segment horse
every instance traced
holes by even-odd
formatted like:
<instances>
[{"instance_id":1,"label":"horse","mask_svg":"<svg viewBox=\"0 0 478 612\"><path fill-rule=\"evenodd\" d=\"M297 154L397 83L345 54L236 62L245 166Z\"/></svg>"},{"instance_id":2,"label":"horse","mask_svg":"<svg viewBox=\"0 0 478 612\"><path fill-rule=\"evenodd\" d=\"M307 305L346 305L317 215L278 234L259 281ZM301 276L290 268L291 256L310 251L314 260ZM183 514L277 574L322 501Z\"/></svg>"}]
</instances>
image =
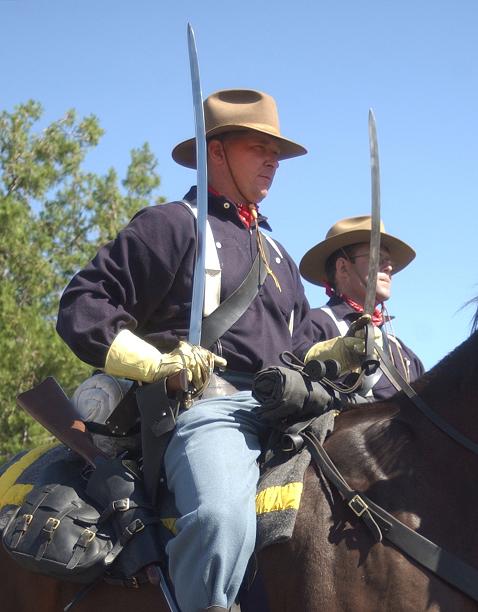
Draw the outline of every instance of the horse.
<instances>
[{"instance_id":1,"label":"horse","mask_svg":"<svg viewBox=\"0 0 478 612\"><path fill-rule=\"evenodd\" d=\"M270 545L258 554L259 574L268 598L268 612L370 612L386 610L390 612L445 611L478 611L477 602L415 562L386 541L376 542L369 531L313 464L306 471L302 498L292 538L288 542ZM411 528L478 570L478 533L476 526L478 495L475 484L478 473L478 456L441 431L400 392L389 400L357 406L337 416L333 433L325 441L324 447L349 485L381 506ZM447 422L473 442L478 444L478 330L473 335L416 382L413 387L422 399ZM78 592L78 586L27 572L13 562L1 550L0 560L2 612L59 612ZM134 590L101 583L76 605L75 611L123 612L127 610L167 612L168 608L157 588L147 585Z\"/></svg>"},{"instance_id":2,"label":"horse","mask_svg":"<svg viewBox=\"0 0 478 612\"><path fill-rule=\"evenodd\" d=\"M350 610L357 612L389 611L398 612L435 611L478 611L478 603L386 542L377 543L368 529L312 464L306 473L303 496L292 539L265 549L259 554L259 565L271 612L342 612ZM477 491L478 455L453 439L423 415L404 393L400 392L388 400L360 406L342 413L336 420L334 431L325 442L324 448L350 487L361 492L408 526L478 571ZM412 387L434 412L473 444L478 444L478 330L467 340L417 381Z\"/></svg>"}]
</instances>

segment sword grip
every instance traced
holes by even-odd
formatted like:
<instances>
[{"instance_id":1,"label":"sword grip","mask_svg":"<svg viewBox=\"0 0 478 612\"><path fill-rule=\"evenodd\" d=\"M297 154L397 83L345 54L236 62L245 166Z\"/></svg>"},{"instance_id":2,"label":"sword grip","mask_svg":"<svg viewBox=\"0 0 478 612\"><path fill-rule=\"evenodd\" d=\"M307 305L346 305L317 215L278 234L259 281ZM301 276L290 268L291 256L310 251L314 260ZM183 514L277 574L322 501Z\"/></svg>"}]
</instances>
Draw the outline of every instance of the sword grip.
<instances>
[{"instance_id":1,"label":"sword grip","mask_svg":"<svg viewBox=\"0 0 478 612\"><path fill-rule=\"evenodd\" d=\"M166 387L168 395L173 396L180 392L187 393L189 387L187 374L187 370L184 369L167 378Z\"/></svg>"}]
</instances>

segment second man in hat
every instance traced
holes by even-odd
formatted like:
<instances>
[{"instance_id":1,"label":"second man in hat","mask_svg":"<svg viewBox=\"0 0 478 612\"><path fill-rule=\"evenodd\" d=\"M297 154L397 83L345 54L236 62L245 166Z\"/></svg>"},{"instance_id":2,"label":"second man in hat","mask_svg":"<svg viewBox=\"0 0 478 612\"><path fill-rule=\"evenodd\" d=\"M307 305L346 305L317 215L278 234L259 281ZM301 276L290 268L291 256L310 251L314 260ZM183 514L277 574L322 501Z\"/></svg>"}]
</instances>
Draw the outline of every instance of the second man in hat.
<instances>
[{"instance_id":1,"label":"second man in hat","mask_svg":"<svg viewBox=\"0 0 478 612\"><path fill-rule=\"evenodd\" d=\"M371 216L359 216L341 220L334 224L327 233L325 239L309 250L301 260L300 269L303 277L310 282L324 287L330 299L323 307L311 309L311 317L319 346L314 347L316 359L338 359L345 369L351 369L358 364L354 348L356 340L352 338L336 339L346 335L349 327L362 313L366 294L370 246ZM415 251L403 241L387 233L381 223L381 249L376 291L376 306L372 319L374 326L382 331L383 345L388 355L403 377L410 383L425 372L421 361L403 342L396 337L391 328L391 320L384 305L391 295L392 275L406 267L415 257ZM360 393L370 399L384 399L394 394L396 390L379 369L376 374L366 378Z\"/></svg>"}]
</instances>

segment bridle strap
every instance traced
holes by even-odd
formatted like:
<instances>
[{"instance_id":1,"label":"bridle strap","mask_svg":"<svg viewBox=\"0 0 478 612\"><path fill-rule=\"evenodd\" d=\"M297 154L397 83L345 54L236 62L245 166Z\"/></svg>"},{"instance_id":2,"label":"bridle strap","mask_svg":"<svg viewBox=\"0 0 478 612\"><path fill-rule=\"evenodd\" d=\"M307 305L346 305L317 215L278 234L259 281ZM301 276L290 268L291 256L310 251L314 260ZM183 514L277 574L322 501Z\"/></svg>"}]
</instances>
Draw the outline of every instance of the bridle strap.
<instances>
[{"instance_id":1,"label":"bridle strap","mask_svg":"<svg viewBox=\"0 0 478 612\"><path fill-rule=\"evenodd\" d=\"M376 504L363 494L354 490L348 485L327 453L314 434L309 430L300 433L314 461L323 474L335 487L357 517L363 520L378 541L382 541L382 535L399 549L418 563L470 597L478 603L478 570L469 565L410 528Z\"/></svg>"},{"instance_id":2,"label":"bridle strap","mask_svg":"<svg viewBox=\"0 0 478 612\"><path fill-rule=\"evenodd\" d=\"M478 455L478 444L474 442L460 432L452 426L442 417L428 406L425 401L421 398L400 373L388 356L376 342L374 342L374 348L380 358L380 367L393 386L399 391L403 391L406 395L421 412L437 427L462 446L474 453Z\"/></svg>"}]
</instances>

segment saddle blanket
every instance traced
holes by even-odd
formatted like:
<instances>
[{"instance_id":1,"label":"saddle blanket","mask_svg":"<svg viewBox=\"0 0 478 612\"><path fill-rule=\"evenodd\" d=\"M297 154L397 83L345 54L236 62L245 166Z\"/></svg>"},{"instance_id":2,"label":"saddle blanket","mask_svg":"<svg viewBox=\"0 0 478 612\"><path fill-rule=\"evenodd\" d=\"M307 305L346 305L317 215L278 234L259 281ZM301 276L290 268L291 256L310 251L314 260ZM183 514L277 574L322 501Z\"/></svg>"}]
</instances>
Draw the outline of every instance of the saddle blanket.
<instances>
[{"instance_id":1,"label":"saddle blanket","mask_svg":"<svg viewBox=\"0 0 478 612\"><path fill-rule=\"evenodd\" d=\"M289 540L292 536L303 490L303 478L312 457L305 446L297 452L280 451L273 454L271 460L264 464L258 486L256 498L257 532L256 539L256 552L270 545ZM331 410L314 419L310 426L317 437L322 444L329 433L333 431L336 412Z\"/></svg>"},{"instance_id":2,"label":"saddle blanket","mask_svg":"<svg viewBox=\"0 0 478 612\"><path fill-rule=\"evenodd\" d=\"M300 504L303 486L303 478L310 461L310 455L306 448L302 448L298 453L276 452L266 465L259 482L256 498L257 528L257 540L256 549L260 550L274 543L283 542L292 537L295 521ZM73 486L81 498L85 490L84 461L77 455L58 442L54 442L17 455L7 463L0 467L0 532L4 529L12 515L35 485L53 484L57 483ZM178 514L175 508L173 499L170 497L162 500L159 516L163 527L160 534L164 544L175 532L175 525ZM317 418L313 426L314 431L322 442L333 427L335 413L331 411Z\"/></svg>"}]
</instances>

